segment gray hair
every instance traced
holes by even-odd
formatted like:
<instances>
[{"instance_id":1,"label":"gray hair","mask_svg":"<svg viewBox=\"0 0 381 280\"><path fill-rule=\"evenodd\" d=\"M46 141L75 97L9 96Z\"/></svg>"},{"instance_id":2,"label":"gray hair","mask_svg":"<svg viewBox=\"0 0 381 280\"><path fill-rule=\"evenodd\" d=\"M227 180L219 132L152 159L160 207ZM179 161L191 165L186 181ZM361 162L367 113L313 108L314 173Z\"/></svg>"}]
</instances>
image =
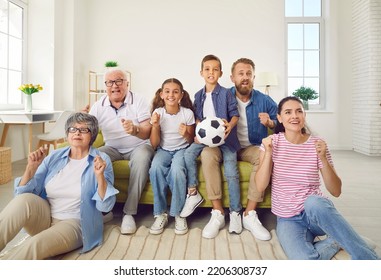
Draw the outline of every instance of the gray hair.
<instances>
[{"instance_id":1,"label":"gray hair","mask_svg":"<svg viewBox=\"0 0 381 280\"><path fill-rule=\"evenodd\" d=\"M71 114L67 120L65 126L66 137L67 135L68 137L68 129L76 124L81 124L85 123L89 129L91 134L91 139L89 144L90 146L93 144L97 137L99 129L98 125L98 121L96 117L87 113L81 112L76 112L72 114Z\"/></svg>"},{"instance_id":2,"label":"gray hair","mask_svg":"<svg viewBox=\"0 0 381 280\"><path fill-rule=\"evenodd\" d=\"M106 81L106 76L110 74L115 72L122 73L123 77L123 79L127 80L128 82L128 75L126 71L121 69L122 68L116 67L110 67L104 74L104 81Z\"/></svg>"}]
</instances>

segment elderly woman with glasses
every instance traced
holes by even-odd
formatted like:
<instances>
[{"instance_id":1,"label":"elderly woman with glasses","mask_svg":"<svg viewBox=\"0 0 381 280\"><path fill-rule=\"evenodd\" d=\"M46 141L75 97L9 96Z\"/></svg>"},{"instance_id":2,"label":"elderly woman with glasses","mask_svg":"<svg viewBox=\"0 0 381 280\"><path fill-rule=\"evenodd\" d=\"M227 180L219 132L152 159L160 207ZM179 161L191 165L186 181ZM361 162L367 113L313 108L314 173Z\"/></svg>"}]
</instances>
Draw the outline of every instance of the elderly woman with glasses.
<instances>
[{"instance_id":1,"label":"elderly woman with glasses","mask_svg":"<svg viewBox=\"0 0 381 280\"><path fill-rule=\"evenodd\" d=\"M101 244L103 239L103 227L102 212L110 211L115 204L117 191L113 186L114 179L111 161L105 153L99 151L91 146L95 140L98 133L98 123L95 117L86 113L78 112L71 115L66 122L65 129L69 146L54 151L47 155L47 149L42 147L29 154L26 169L23 175L15 179L15 197L3 210L0 214L0 251L24 228L30 236L23 243L4 255L2 259L44 259L68 252L78 248L82 247L82 252L86 252Z\"/></svg>"}]
</instances>

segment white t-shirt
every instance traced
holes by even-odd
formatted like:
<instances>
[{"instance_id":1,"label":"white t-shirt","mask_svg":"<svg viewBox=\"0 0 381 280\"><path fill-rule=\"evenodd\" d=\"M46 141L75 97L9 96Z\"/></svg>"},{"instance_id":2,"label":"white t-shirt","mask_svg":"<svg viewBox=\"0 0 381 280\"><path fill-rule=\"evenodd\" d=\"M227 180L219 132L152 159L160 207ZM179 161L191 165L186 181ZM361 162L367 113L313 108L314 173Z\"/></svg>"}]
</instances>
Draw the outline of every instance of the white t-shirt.
<instances>
[{"instance_id":1,"label":"white t-shirt","mask_svg":"<svg viewBox=\"0 0 381 280\"><path fill-rule=\"evenodd\" d=\"M46 185L47 198L51 207L51 217L62 220L69 219L80 219L81 186L81 176L87 166L88 156L79 160L69 158L68 164L49 181Z\"/></svg>"},{"instance_id":2,"label":"white t-shirt","mask_svg":"<svg viewBox=\"0 0 381 280\"><path fill-rule=\"evenodd\" d=\"M250 101L244 102L237 98L237 105L240 117L239 118L237 125L237 135L242 149L250 146L252 145L249 140L248 126L247 123L246 107L247 107Z\"/></svg>"},{"instance_id":3,"label":"white t-shirt","mask_svg":"<svg viewBox=\"0 0 381 280\"><path fill-rule=\"evenodd\" d=\"M154 111L160 115L160 124L161 132L160 147L166 150L171 151L186 148L189 144L184 137L179 134L179 128L181 123L188 125L193 125L195 122L193 111L187 108L180 107L180 111L176 114L168 114L163 106L154 110Z\"/></svg>"},{"instance_id":4,"label":"white t-shirt","mask_svg":"<svg viewBox=\"0 0 381 280\"><path fill-rule=\"evenodd\" d=\"M116 110L112 107L109 99L107 95L103 96L91 107L90 114L96 117L103 135L106 146L110 146L117 149L121 153L126 153L132 151L137 146L144 144L149 143L149 140L144 140L126 133L122 126L121 119L128 119L133 121L136 125L146 120L150 119L150 108L147 102L142 97L131 92L128 92L123 106Z\"/></svg>"},{"instance_id":5,"label":"white t-shirt","mask_svg":"<svg viewBox=\"0 0 381 280\"><path fill-rule=\"evenodd\" d=\"M209 92L207 93L206 94L206 98L203 107L203 116L206 117L216 117L215 110L212 99L212 94L213 93Z\"/></svg>"}]
</instances>

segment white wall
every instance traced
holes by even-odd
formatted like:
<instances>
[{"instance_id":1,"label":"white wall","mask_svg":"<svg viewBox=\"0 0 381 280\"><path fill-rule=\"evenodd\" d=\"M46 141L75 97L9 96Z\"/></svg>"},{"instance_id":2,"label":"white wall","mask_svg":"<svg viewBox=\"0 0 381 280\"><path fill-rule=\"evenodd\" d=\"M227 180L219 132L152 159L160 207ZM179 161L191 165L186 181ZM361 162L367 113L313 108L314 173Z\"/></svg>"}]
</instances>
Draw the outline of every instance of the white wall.
<instances>
[{"instance_id":1,"label":"white wall","mask_svg":"<svg viewBox=\"0 0 381 280\"><path fill-rule=\"evenodd\" d=\"M150 102L154 93L164 80L170 77L175 77L181 80L191 96L205 84L199 74L201 58L210 53L219 56L222 60L224 74L220 81L222 85L228 87L232 85L229 78L231 64L240 57L248 57L254 60L257 72L274 71L278 73L279 85L271 88L271 95L277 102L286 95L285 80L285 35L283 0L254 1L250 0L182 0L142 1L124 0L29 0L30 12L38 15L29 19L38 18L39 26L30 25L29 40L36 47L29 54L29 62L40 60L38 67L29 68L30 74L43 76L50 88L54 88L54 109L80 109L87 103L88 70L104 71L103 63L108 60L117 60L123 68L132 71L132 91L144 95ZM351 120L352 116L351 99L351 38L346 31L351 29L351 3L345 0L327 1L326 37L327 112L308 112L308 122L313 131L326 139L331 149L352 149ZM13 156L14 161L24 157L24 152ZM46 106L50 107L52 103L49 93ZM36 50L37 44L41 49Z\"/></svg>"},{"instance_id":2,"label":"white wall","mask_svg":"<svg viewBox=\"0 0 381 280\"><path fill-rule=\"evenodd\" d=\"M239 1L229 0L208 0L178 1L174 0L156 1L130 1L116 0L112 1L92 0L89 4L87 23L89 27L87 35L89 47L87 69L102 71L104 60L116 60L133 73L132 82L132 90L145 96L150 100L156 90L166 78L174 76L180 79L191 95L203 86L203 81L199 74L201 60L204 55L214 53L222 59L224 74L220 81L223 86L232 86L229 78L231 65L238 57L249 57L255 61L257 72L274 71L279 75L279 86L271 88L271 95L277 102L286 95L285 80L285 46L283 1L276 0L260 1L243 0ZM351 17L351 5L345 1L332 1L327 8L329 15L326 22L327 88L327 112L309 112L308 121L313 131L326 139L332 149L351 149L351 123L347 120L351 119L350 84L347 82L351 74L350 59L350 37L345 36ZM112 13L104 13L112 5L120 8Z\"/></svg>"},{"instance_id":3,"label":"white wall","mask_svg":"<svg viewBox=\"0 0 381 280\"><path fill-rule=\"evenodd\" d=\"M353 53L352 57L353 65L353 114L352 123L354 132L353 135L353 142L354 150L370 155L381 155L381 70L381 38L380 34L381 26L381 2L378 0L353 0L352 4L355 9L353 16L354 25L352 30L353 36Z\"/></svg>"}]
</instances>

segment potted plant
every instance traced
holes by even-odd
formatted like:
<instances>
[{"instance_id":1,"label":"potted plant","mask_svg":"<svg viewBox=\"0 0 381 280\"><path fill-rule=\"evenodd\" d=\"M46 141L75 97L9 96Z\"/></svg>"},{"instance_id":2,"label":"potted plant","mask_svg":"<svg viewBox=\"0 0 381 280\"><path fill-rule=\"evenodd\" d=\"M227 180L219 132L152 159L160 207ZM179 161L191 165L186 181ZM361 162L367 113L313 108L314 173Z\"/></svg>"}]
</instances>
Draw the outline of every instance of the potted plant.
<instances>
[{"instance_id":1,"label":"potted plant","mask_svg":"<svg viewBox=\"0 0 381 280\"><path fill-rule=\"evenodd\" d=\"M32 94L40 91L44 89L43 88L40 84L22 84L18 89L24 93L24 103L25 111L30 112L32 111Z\"/></svg>"},{"instance_id":2,"label":"potted plant","mask_svg":"<svg viewBox=\"0 0 381 280\"><path fill-rule=\"evenodd\" d=\"M106 61L105 64L106 69L107 68L114 67L118 67L118 63L115 61Z\"/></svg>"},{"instance_id":3,"label":"potted plant","mask_svg":"<svg viewBox=\"0 0 381 280\"><path fill-rule=\"evenodd\" d=\"M305 111L309 109L308 101L311 100L318 98L319 94L313 89L309 87L307 87L301 86L292 93L292 95L297 97L302 100L304 107Z\"/></svg>"}]
</instances>

